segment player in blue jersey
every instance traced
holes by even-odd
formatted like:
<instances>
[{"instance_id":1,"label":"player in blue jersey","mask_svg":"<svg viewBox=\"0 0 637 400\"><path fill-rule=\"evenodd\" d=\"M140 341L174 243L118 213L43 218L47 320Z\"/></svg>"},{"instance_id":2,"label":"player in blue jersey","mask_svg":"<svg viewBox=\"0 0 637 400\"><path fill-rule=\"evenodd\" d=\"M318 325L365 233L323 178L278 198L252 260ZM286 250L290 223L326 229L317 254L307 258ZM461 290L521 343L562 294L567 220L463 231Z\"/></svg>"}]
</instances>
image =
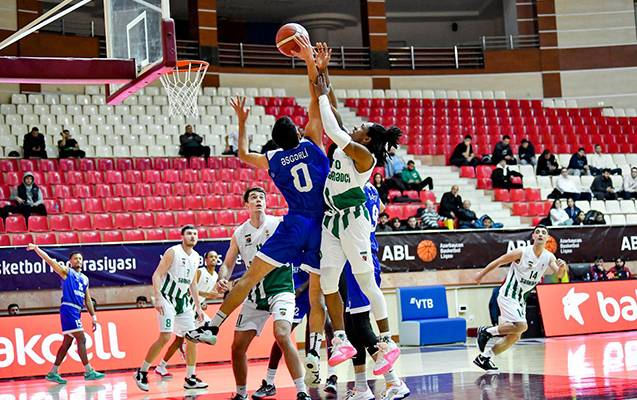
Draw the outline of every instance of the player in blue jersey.
<instances>
[{"instance_id":1,"label":"player in blue jersey","mask_svg":"<svg viewBox=\"0 0 637 400\"><path fill-rule=\"evenodd\" d=\"M60 384L68 383L59 375L59 368L74 340L76 339L78 354L85 368L84 380L98 380L103 378L104 374L93 369L87 356L85 335L81 319L81 310L85 305L93 321L92 331L96 331L97 319L89 291L89 278L81 272L83 264L83 255L78 252L71 253L68 260L69 267L56 261L35 244L28 244L27 250L33 251L45 261L62 279L62 294L60 310L61 327L64 338L60 347L57 352L55 361L50 372L46 376L47 380Z\"/></svg>"}]
</instances>

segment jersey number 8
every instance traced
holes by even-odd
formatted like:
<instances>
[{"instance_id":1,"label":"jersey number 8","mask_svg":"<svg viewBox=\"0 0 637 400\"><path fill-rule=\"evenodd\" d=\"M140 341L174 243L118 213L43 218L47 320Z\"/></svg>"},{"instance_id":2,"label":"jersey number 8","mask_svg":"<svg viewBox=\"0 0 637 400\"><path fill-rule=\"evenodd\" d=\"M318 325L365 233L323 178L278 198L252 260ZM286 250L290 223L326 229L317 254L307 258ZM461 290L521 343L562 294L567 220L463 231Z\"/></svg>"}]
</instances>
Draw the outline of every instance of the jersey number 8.
<instances>
[{"instance_id":1,"label":"jersey number 8","mask_svg":"<svg viewBox=\"0 0 637 400\"><path fill-rule=\"evenodd\" d=\"M308 192L312 190L313 186L307 164L303 163L299 163L289 170L293 178L293 183L296 189L300 192ZM301 179L301 175L303 175L303 179Z\"/></svg>"}]
</instances>

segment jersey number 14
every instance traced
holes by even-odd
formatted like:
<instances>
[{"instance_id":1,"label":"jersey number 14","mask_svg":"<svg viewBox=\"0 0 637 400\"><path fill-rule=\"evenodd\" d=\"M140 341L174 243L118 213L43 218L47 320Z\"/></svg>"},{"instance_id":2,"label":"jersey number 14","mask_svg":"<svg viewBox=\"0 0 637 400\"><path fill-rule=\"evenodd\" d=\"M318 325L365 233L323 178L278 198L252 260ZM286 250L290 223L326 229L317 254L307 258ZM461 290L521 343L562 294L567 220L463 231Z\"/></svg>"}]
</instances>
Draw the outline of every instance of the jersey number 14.
<instances>
[{"instance_id":1,"label":"jersey number 14","mask_svg":"<svg viewBox=\"0 0 637 400\"><path fill-rule=\"evenodd\" d=\"M309 170L307 164L303 163L299 163L289 170L293 178L293 183L296 189L300 192L308 192L312 190L313 186L310 176Z\"/></svg>"}]
</instances>

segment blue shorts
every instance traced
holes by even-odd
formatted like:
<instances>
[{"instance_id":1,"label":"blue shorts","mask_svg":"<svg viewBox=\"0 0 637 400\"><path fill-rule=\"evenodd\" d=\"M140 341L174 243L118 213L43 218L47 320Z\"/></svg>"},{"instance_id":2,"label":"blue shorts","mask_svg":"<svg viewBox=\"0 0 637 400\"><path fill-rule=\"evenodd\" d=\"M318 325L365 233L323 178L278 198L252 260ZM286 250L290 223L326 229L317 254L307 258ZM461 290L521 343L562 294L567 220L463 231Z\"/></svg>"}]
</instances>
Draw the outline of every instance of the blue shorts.
<instances>
[{"instance_id":1,"label":"blue shorts","mask_svg":"<svg viewBox=\"0 0 637 400\"><path fill-rule=\"evenodd\" d=\"M300 323L309 311L310 307L309 296L309 289L305 289L300 295L296 297L295 312L293 320L294 323Z\"/></svg>"},{"instance_id":2,"label":"blue shorts","mask_svg":"<svg viewBox=\"0 0 637 400\"><path fill-rule=\"evenodd\" d=\"M62 331L63 334L67 334L79 331L83 331L83 328L81 320L81 310L77 308L67 305L61 305L60 310L60 316Z\"/></svg>"},{"instance_id":3,"label":"blue shorts","mask_svg":"<svg viewBox=\"0 0 637 400\"><path fill-rule=\"evenodd\" d=\"M320 248L322 224L323 215L313 217L299 214L287 214L282 220L274 233L261 248L257 255L261 259L277 267L291 263L300 261L300 265L305 271L309 265L309 268L320 268Z\"/></svg>"},{"instance_id":4,"label":"blue shorts","mask_svg":"<svg viewBox=\"0 0 637 400\"><path fill-rule=\"evenodd\" d=\"M355 314L370 311L370 302L360 288L352 272L349 262L345 264L344 272L347 285L347 297L346 311ZM381 280L380 271L381 273L380 264L377 255L372 252L372 259L374 267L374 273L376 282L379 288L381 284Z\"/></svg>"}]
</instances>

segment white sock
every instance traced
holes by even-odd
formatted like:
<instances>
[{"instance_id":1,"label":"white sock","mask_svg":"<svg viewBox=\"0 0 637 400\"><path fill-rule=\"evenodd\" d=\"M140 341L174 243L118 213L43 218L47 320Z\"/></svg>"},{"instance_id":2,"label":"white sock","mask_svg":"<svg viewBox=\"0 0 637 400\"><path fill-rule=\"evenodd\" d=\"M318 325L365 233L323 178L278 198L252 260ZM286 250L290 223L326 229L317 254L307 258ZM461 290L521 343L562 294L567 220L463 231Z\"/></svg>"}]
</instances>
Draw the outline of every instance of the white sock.
<instances>
[{"instance_id":1,"label":"white sock","mask_svg":"<svg viewBox=\"0 0 637 400\"><path fill-rule=\"evenodd\" d=\"M188 365L187 368L186 375L187 377L191 377L195 375L195 370L196 366L194 365Z\"/></svg>"},{"instance_id":2,"label":"white sock","mask_svg":"<svg viewBox=\"0 0 637 400\"><path fill-rule=\"evenodd\" d=\"M162 369L166 369L167 367L167 362L165 360L161 360L161 361L158 366L158 367Z\"/></svg>"},{"instance_id":3,"label":"white sock","mask_svg":"<svg viewBox=\"0 0 637 400\"><path fill-rule=\"evenodd\" d=\"M328 366L330 365L328 363L327 376L328 378L334 375L334 376L337 375L336 372L336 368L332 366Z\"/></svg>"},{"instance_id":4,"label":"white sock","mask_svg":"<svg viewBox=\"0 0 637 400\"><path fill-rule=\"evenodd\" d=\"M400 379L394 370L393 368L386 373L384 374L384 378L387 384L397 383L401 380Z\"/></svg>"},{"instance_id":5,"label":"white sock","mask_svg":"<svg viewBox=\"0 0 637 400\"><path fill-rule=\"evenodd\" d=\"M492 326L494 327L487 328L486 331L493 336L497 336L499 335L498 326Z\"/></svg>"},{"instance_id":6,"label":"white sock","mask_svg":"<svg viewBox=\"0 0 637 400\"><path fill-rule=\"evenodd\" d=\"M363 373L355 373L355 385L356 389L363 391L367 390L368 386L365 372L361 372Z\"/></svg>"},{"instance_id":7,"label":"white sock","mask_svg":"<svg viewBox=\"0 0 637 400\"><path fill-rule=\"evenodd\" d=\"M50 372L56 374L58 374L59 368L60 367L54 364L53 365Z\"/></svg>"},{"instance_id":8,"label":"white sock","mask_svg":"<svg viewBox=\"0 0 637 400\"><path fill-rule=\"evenodd\" d=\"M360 274L353 274L361 290L369 300L372 312L376 321L386 319L388 315L386 301L381 290L378 286L375 280L374 273L372 271Z\"/></svg>"},{"instance_id":9,"label":"white sock","mask_svg":"<svg viewBox=\"0 0 637 400\"><path fill-rule=\"evenodd\" d=\"M265 379L267 384L269 385L273 385L274 384L274 380L276 375L277 369L272 369L268 368L267 371L266 379Z\"/></svg>"},{"instance_id":10,"label":"white sock","mask_svg":"<svg viewBox=\"0 0 637 400\"><path fill-rule=\"evenodd\" d=\"M490 358L494 356L495 356L491 348L489 348L485 350L481 355L486 358Z\"/></svg>"},{"instance_id":11,"label":"white sock","mask_svg":"<svg viewBox=\"0 0 637 400\"><path fill-rule=\"evenodd\" d=\"M335 330L334 333L334 337L340 339L341 341L346 340L347 340L347 336L344 330Z\"/></svg>"},{"instance_id":12,"label":"white sock","mask_svg":"<svg viewBox=\"0 0 637 400\"><path fill-rule=\"evenodd\" d=\"M148 372L148 371L150 367L150 363L144 361L141 366L140 370L143 372Z\"/></svg>"},{"instance_id":13,"label":"white sock","mask_svg":"<svg viewBox=\"0 0 637 400\"><path fill-rule=\"evenodd\" d=\"M304 377L302 376L294 380L294 384L298 393L306 393L307 395L307 389L306 385L304 381Z\"/></svg>"},{"instance_id":14,"label":"white sock","mask_svg":"<svg viewBox=\"0 0 637 400\"><path fill-rule=\"evenodd\" d=\"M322 334L317 332L311 332L309 336L310 344L309 351L313 351L314 352L318 355L320 355L320 351L322 343L322 342L324 338Z\"/></svg>"},{"instance_id":15,"label":"white sock","mask_svg":"<svg viewBox=\"0 0 637 400\"><path fill-rule=\"evenodd\" d=\"M247 395L247 386L245 385L241 385L243 386L236 386L236 393L242 396L246 397Z\"/></svg>"},{"instance_id":16,"label":"white sock","mask_svg":"<svg viewBox=\"0 0 637 400\"><path fill-rule=\"evenodd\" d=\"M227 315L221 311L219 310L214 316L211 321L210 325L214 327L218 327L224 322L227 317Z\"/></svg>"}]
</instances>

